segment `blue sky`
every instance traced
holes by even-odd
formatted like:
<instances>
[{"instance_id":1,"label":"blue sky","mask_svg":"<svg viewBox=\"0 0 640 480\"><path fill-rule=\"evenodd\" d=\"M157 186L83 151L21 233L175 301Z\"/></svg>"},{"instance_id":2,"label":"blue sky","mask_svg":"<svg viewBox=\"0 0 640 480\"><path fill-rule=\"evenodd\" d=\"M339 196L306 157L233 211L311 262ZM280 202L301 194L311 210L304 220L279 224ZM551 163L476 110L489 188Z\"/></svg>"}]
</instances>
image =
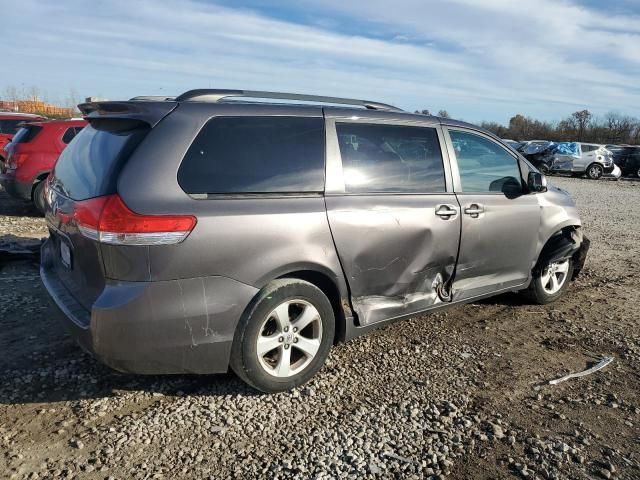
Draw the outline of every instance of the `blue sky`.
<instances>
[{"instance_id":1,"label":"blue sky","mask_svg":"<svg viewBox=\"0 0 640 480\"><path fill-rule=\"evenodd\" d=\"M406 109L447 109L454 117L472 121L491 120L506 122L516 112L547 120L559 120L575 110L587 108L600 115L612 111L640 117L640 0L453 0L288 0L277 2L254 0L107 0L0 0L2 19L3 68L0 77L0 97L8 87L36 87L51 101L63 103L73 89L80 98L92 95L116 100L137 95L175 95L192 88L211 87L257 89L355 97L395 104Z\"/></svg>"}]
</instances>

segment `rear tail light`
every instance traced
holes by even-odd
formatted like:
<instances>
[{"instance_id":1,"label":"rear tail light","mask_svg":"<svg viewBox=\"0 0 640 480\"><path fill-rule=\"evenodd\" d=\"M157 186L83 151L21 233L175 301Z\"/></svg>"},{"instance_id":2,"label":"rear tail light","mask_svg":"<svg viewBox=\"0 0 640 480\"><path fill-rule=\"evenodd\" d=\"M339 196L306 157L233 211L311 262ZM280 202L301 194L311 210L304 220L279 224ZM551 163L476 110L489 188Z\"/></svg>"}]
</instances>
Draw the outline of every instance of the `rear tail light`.
<instances>
[{"instance_id":1,"label":"rear tail light","mask_svg":"<svg viewBox=\"0 0 640 480\"><path fill-rule=\"evenodd\" d=\"M188 215L141 215L131 211L119 196L116 194L77 202L75 206L74 218L82 234L87 237L102 243L118 245L163 245L180 243L186 238L196 225L196 218Z\"/></svg>"},{"instance_id":2,"label":"rear tail light","mask_svg":"<svg viewBox=\"0 0 640 480\"><path fill-rule=\"evenodd\" d=\"M14 152L9 158L9 167L13 169L16 169L20 167L28 159L29 155L24 153L16 153Z\"/></svg>"}]
</instances>

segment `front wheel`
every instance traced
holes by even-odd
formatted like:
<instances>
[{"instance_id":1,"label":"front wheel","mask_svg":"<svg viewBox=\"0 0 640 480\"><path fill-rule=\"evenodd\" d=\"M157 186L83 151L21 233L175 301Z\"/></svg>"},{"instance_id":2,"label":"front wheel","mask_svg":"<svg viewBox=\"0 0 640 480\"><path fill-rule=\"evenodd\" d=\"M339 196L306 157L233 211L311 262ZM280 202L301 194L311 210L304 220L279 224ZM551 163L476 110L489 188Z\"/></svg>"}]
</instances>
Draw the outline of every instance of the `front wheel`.
<instances>
[{"instance_id":1,"label":"front wheel","mask_svg":"<svg viewBox=\"0 0 640 480\"><path fill-rule=\"evenodd\" d=\"M600 165L595 163L590 165L587 169L587 177L593 180L597 180L601 178L604 173L603 167Z\"/></svg>"},{"instance_id":2,"label":"front wheel","mask_svg":"<svg viewBox=\"0 0 640 480\"><path fill-rule=\"evenodd\" d=\"M332 346L335 332L335 320L331 303L321 290L309 282L296 279L279 279L268 284L260 293L244 314L237 328L233 343L230 364L235 373L248 384L263 392L272 393L289 390L307 382L323 365Z\"/></svg>"},{"instance_id":3,"label":"front wheel","mask_svg":"<svg viewBox=\"0 0 640 480\"><path fill-rule=\"evenodd\" d=\"M569 282L573 275L573 260L567 259L548 263L535 275L526 293L529 298L536 303L541 304L547 304L555 301L562 296L566 289L568 288Z\"/></svg>"}]
</instances>

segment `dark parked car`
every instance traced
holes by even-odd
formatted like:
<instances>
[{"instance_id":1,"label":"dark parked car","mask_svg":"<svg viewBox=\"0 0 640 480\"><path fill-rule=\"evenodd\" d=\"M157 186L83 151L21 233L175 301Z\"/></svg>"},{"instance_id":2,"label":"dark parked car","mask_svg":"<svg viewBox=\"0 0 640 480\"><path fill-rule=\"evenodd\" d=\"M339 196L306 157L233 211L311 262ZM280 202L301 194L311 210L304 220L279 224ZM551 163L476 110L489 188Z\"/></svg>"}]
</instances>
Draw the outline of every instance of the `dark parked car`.
<instances>
[{"instance_id":1,"label":"dark parked car","mask_svg":"<svg viewBox=\"0 0 640 480\"><path fill-rule=\"evenodd\" d=\"M495 136L472 125L450 119L414 115L377 102L265 92L194 90L168 100L139 99L80 105L89 124L64 151L47 182L46 218L51 234L42 249L41 277L63 320L81 344L103 362L120 371L143 373L211 373L232 370L255 388L271 393L303 384L321 368L334 342L347 340L392 321L510 291L523 291L536 302L547 303L559 298L582 267L588 246L575 205L566 192L546 185L545 178ZM301 105L247 101L255 98L315 102Z\"/></svg>"},{"instance_id":2,"label":"dark parked car","mask_svg":"<svg viewBox=\"0 0 640 480\"><path fill-rule=\"evenodd\" d=\"M613 148L609 148L613 155L613 162L622 170L622 174L628 176L632 176L640 178L640 146L621 146Z\"/></svg>"},{"instance_id":3,"label":"dark parked car","mask_svg":"<svg viewBox=\"0 0 640 480\"><path fill-rule=\"evenodd\" d=\"M44 181L54 166L60 154L87 122L82 119L71 119L69 120L55 120L43 122L35 122L23 123L11 142L5 148L7 158L4 166L0 167L0 182L8 193L17 198L33 201L38 210L44 213Z\"/></svg>"},{"instance_id":4,"label":"dark parked car","mask_svg":"<svg viewBox=\"0 0 640 480\"><path fill-rule=\"evenodd\" d=\"M517 150L539 170L545 174L549 174L551 170L553 159L552 151L555 144L551 141L536 140L532 141L523 142Z\"/></svg>"}]
</instances>

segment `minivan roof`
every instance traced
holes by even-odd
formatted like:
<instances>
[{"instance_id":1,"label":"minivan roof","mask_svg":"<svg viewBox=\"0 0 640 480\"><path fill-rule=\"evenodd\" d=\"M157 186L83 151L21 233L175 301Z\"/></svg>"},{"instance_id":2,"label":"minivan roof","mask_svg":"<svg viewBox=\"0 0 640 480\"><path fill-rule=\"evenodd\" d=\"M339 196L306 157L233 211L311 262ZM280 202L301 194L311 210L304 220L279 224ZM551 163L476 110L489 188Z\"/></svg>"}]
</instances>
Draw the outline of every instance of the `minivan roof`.
<instances>
[{"instance_id":1,"label":"minivan roof","mask_svg":"<svg viewBox=\"0 0 640 480\"><path fill-rule=\"evenodd\" d=\"M412 118L457 127L463 127L481 131L499 140L497 136L477 126L460 120L408 112L392 105L380 102L348 98L280 92L222 89L193 89L175 97L163 96L137 96L125 101L103 101L80 104L78 107L88 121L101 117L138 119L144 121L153 127L182 102L196 103L253 105L256 109L262 107L275 108L281 107L290 109L297 106L307 108L322 108L335 114L341 111L363 116L403 119L408 120ZM277 102L283 99L289 103ZM291 102L310 102L296 104Z\"/></svg>"}]
</instances>

